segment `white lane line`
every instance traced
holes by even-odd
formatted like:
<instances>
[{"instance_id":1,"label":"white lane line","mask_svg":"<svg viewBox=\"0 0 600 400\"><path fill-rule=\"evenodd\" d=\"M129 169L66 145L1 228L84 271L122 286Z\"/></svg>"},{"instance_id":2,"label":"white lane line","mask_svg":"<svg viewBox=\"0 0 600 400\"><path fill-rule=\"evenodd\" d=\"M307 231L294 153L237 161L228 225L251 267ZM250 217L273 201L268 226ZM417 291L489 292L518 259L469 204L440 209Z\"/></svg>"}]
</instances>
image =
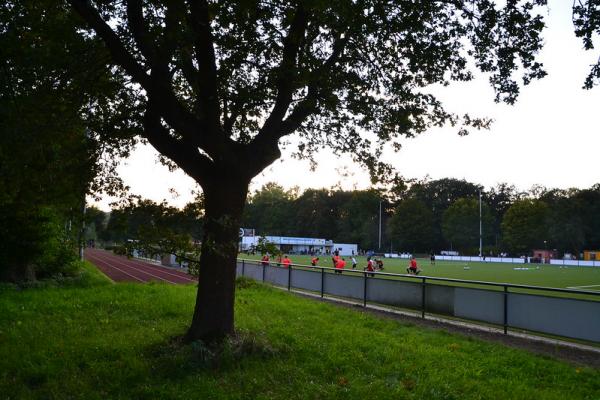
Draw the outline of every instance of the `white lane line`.
<instances>
[{"instance_id":1,"label":"white lane line","mask_svg":"<svg viewBox=\"0 0 600 400\"><path fill-rule=\"evenodd\" d=\"M173 273L169 271L166 271L164 268L153 265L146 262L133 259L130 260L130 262L142 266L155 270L168 275L189 280L191 282L195 282L196 280L185 275L181 275ZM116 256L110 255L106 257L109 258L113 258L120 259Z\"/></svg>"},{"instance_id":2,"label":"white lane line","mask_svg":"<svg viewBox=\"0 0 600 400\"><path fill-rule=\"evenodd\" d=\"M135 270L141 273L146 274L153 277L173 284L177 284L178 282L171 281L167 279L150 273L141 269L136 268L132 266L116 260L112 260L112 261L124 266Z\"/></svg>"},{"instance_id":3,"label":"white lane line","mask_svg":"<svg viewBox=\"0 0 600 400\"><path fill-rule=\"evenodd\" d=\"M184 273L178 274L167 271L164 268L153 265L147 262L136 259L129 259L128 261L137 265L143 266L160 272L168 275L189 280L191 282L196 282L196 279L190 277ZM120 260L120 256L115 255L107 252L103 252L103 256L104 256L108 259L113 259Z\"/></svg>"},{"instance_id":4,"label":"white lane line","mask_svg":"<svg viewBox=\"0 0 600 400\"><path fill-rule=\"evenodd\" d=\"M125 274L141 282L145 283L147 281L145 281L140 278L130 274L117 267L116 267L101 259L100 258L89 255L88 256L89 258L93 260L95 259L96 262L100 262L105 264L110 268L112 268Z\"/></svg>"},{"instance_id":5,"label":"white lane line","mask_svg":"<svg viewBox=\"0 0 600 400\"><path fill-rule=\"evenodd\" d=\"M132 265L129 267L141 271L146 271L141 267L147 268L152 271L160 272L162 274L166 274L173 277L186 280L190 282L196 282L196 280L185 275L180 275L164 270L163 268L150 265L144 262L140 262L136 263L134 261L136 260L128 260ZM114 257L106 257L110 259ZM117 260L119 258L114 258Z\"/></svg>"}]
</instances>

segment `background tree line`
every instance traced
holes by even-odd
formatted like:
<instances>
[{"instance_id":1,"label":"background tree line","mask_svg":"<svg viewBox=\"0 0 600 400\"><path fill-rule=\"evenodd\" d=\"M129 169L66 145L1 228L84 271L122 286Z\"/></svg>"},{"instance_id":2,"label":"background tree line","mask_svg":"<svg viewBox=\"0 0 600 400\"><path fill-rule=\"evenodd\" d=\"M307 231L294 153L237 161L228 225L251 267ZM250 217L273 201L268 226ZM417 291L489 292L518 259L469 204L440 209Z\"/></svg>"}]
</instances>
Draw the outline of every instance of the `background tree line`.
<instances>
[{"instance_id":1,"label":"background tree line","mask_svg":"<svg viewBox=\"0 0 600 400\"><path fill-rule=\"evenodd\" d=\"M454 250L466 254L477 254L479 243L479 192L481 188L484 254L507 252L513 255L528 254L534 248L556 249L560 254L569 253L577 255L584 249L600 249L600 184L587 189L548 189L538 186L525 193L508 184L500 184L488 190L468 181L448 178L436 180L426 180L395 186L389 190L375 189L347 191L339 189L308 189L302 192L296 188L287 190L275 183L268 183L248 197L242 224L245 228L254 228L257 234L327 238L339 243L357 243L362 250L401 251L426 254L431 251ZM119 242L142 235L141 230L149 226L170 227L173 231L200 240L202 233L202 196L180 209L165 204L139 199L113 211L109 215L93 208L87 216L95 215L96 223L88 226L88 236L111 242ZM379 212L380 201L382 206L382 248L378 250Z\"/></svg>"}]
</instances>

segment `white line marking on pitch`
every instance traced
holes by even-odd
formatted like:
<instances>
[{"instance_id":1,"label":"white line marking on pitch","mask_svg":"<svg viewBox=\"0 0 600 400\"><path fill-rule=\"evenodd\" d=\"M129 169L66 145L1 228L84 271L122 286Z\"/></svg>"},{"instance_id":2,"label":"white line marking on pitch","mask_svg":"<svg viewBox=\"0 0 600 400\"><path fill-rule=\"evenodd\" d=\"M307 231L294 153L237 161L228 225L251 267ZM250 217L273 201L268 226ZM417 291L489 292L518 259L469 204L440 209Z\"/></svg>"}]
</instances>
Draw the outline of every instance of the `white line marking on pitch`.
<instances>
[{"instance_id":1,"label":"white line marking on pitch","mask_svg":"<svg viewBox=\"0 0 600 400\"><path fill-rule=\"evenodd\" d=\"M600 285L589 285L585 286L576 286L566 287L569 289L582 289L587 288L600 287Z\"/></svg>"}]
</instances>

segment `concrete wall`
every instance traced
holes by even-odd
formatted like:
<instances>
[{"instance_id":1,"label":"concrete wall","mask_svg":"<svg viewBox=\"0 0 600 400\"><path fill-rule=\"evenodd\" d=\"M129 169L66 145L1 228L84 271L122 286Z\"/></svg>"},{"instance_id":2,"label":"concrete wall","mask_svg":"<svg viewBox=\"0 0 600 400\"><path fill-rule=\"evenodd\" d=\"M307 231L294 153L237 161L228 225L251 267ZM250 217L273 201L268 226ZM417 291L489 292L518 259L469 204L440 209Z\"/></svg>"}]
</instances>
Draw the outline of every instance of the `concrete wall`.
<instances>
[{"instance_id":1,"label":"concrete wall","mask_svg":"<svg viewBox=\"0 0 600 400\"><path fill-rule=\"evenodd\" d=\"M466 262L478 262L501 263L506 263L521 264L525 263L525 260L521 258L501 257L485 257L485 258L477 256L456 256L436 255L436 260ZM600 260L593 261L577 260L550 259L548 264L555 265L571 266L590 267L600 267Z\"/></svg>"}]
</instances>

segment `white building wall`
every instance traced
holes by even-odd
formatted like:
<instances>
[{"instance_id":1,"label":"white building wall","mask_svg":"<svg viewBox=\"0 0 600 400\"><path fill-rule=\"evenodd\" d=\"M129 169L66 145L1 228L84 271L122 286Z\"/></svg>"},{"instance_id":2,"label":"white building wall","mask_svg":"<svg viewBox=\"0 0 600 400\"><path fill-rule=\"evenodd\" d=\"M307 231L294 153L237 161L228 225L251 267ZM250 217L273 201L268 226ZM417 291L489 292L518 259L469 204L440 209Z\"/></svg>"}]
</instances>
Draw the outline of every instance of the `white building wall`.
<instances>
[{"instance_id":1,"label":"white building wall","mask_svg":"<svg viewBox=\"0 0 600 400\"><path fill-rule=\"evenodd\" d=\"M332 241L324 239L316 238L289 237L277 236L265 236L267 241L275 245L280 249L284 246L288 249L290 245L292 249L290 253L312 253L323 254L330 253L334 245ZM244 251L258 244L260 236L245 236L241 238L241 243L240 250ZM356 255L357 251L357 245L341 244L337 247L343 248L341 254L348 255L352 255L352 249Z\"/></svg>"},{"instance_id":2,"label":"white building wall","mask_svg":"<svg viewBox=\"0 0 600 400\"><path fill-rule=\"evenodd\" d=\"M255 236L253 237L249 236L245 236L241 238L241 249L242 251L247 249L258 244L258 240L259 238Z\"/></svg>"},{"instance_id":3,"label":"white building wall","mask_svg":"<svg viewBox=\"0 0 600 400\"><path fill-rule=\"evenodd\" d=\"M339 255L342 256L350 256L355 255L358 253L358 249L357 244L348 244L334 243L333 246L333 251L338 250L339 250Z\"/></svg>"}]
</instances>

